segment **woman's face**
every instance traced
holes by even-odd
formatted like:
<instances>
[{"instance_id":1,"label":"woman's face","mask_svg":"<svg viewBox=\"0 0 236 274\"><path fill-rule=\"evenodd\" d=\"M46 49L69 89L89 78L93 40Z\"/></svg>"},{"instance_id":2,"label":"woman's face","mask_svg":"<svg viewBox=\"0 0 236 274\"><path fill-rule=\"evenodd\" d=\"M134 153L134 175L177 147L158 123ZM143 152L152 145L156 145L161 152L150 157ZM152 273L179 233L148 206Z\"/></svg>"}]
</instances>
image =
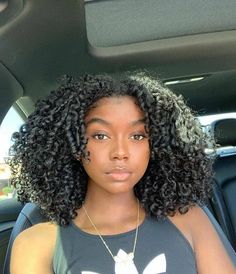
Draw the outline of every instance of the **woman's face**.
<instances>
[{"instance_id":1,"label":"woman's face","mask_svg":"<svg viewBox=\"0 0 236 274\"><path fill-rule=\"evenodd\" d=\"M133 192L133 187L141 178L145 173L150 157L150 153L148 135L145 129L144 114L141 110L135 103L135 99L129 96L123 96L119 97L112 97L100 99L89 112L85 119L86 127L86 135L88 139L87 149L90 153L90 161L82 160L84 168L88 175L88 184L90 188L94 188L98 191L103 191L114 194L116 193Z\"/></svg>"}]
</instances>

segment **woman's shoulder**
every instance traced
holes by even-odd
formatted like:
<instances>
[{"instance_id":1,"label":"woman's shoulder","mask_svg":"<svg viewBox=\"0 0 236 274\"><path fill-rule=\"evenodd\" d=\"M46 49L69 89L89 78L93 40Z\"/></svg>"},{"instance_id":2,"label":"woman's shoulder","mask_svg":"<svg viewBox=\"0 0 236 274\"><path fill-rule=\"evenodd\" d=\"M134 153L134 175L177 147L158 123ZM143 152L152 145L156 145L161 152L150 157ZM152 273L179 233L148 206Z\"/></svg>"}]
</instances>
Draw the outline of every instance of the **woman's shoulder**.
<instances>
[{"instance_id":1,"label":"woman's shoulder","mask_svg":"<svg viewBox=\"0 0 236 274\"><path fill-rule=\"evenodd\" d=\"M54 223L48 222L44 222L46 223L40 223L33 226L25 230L18 235L15 241L18 242L25 242L25 241L29 244L35 245L33 244L40 243L41 245L44 243L46 244L44 245L49 245L55 241L56 233L57 229L57 225Z\"/></svg>"},{"instance_id":2,"label":"woman's shoulder","mask_svg":"<svg viewBox=\"0 0 236 274\"><path fill-rule=\"evenodd\" d=\"M214 229L212 224L208 217L202 208L198 206L191 206L186 213L182 214L181 215L178 211L173 217L169 217L169 218L185 236L189 241L193 248L196 243L194 243L198 238L203 236L202 233L211 233Z\"/></svg>"},{"instance_id":3,"label":"woman's shoulder","mask_svg":"<svg viewBox=\"0 0 236 274\"><path fill-rule=\"evenodd\" d=\"M53 223L48 222L46 223L40 223L29 228L20 233L15 240L13 244L12 252L11 257L11 273L37 273L35 269L42 271L38 273L51 273L51 266L55 244L56 243L57 225ZM19 265L22 269L23 266L22 272L19 272ZM18 272L14 271L17 270Z\"/></svg>"},{"instance_id":4,"label":"woman's shoulder","mask_svg":"<svg viewBox=\"0 0 236 274\"><path fill-rule=\"evenodd\" d=\"M194 245L193 230L194 229L193 222L194 220L194 222L201 217L203 213L202 209L196 206L194 206L190 208L189 209L186 213L182 214L177 211L174 216L169 216L170 221L176 226L188 241L193 249L194 249Z\"/></svg>"},{"instance_id":5,"label":"woman's shoulder","mask_svg":"<svg viewBox=\"0 0 236 274\"><path fill-rule=\"evenodd\" d=\"M192 206L187 213L183 214L177 213L174 217L170 217L170 220L175 224L188 240L192 246L196 257L196 261L199 273L205 273L209 274L214 273L236 273L235 269L215 229L213 225L208 217L202 208L197 206Z\"/></svg>"},{"instance_id":6,"label":"woman's shoulder","mask_svg":"<svg viewBox=\"0 0 236 274\"><path fill-rule=\"evenodd\" d=\"M172 221L172 222L178 225L186 227L187 229L194 230L196 227L196 223L198 227L205 224L210 222L207 216L202 208L198 206L193 206L189 208L187 212L182 214L178 212L173 216L168 218Z\"/></svg>"}]
</instances>

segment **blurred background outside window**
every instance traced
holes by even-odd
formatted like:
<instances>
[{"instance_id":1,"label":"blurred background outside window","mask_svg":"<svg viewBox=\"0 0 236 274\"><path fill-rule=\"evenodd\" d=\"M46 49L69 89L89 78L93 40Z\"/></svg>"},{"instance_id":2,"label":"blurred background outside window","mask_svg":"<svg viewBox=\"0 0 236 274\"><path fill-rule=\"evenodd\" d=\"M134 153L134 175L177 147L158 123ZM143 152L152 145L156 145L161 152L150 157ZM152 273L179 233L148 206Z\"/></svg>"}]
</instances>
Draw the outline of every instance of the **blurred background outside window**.
<instances>
[{"instance_id":1,"label":"blurred background outside window","mask_svg":"<svg viewBox=\"0 0 236 274\"><path fill-rule=\"evenodd\" d=\"M11 198L12 198L14 194L14 190L13 189L10 185L10 170L7 164L6 163L9 157L9 149L12 143L11 142L11 136L13 132L18 131L20 126L22 125L24 121L14 108L13 106L8 112L3 121L0 127L0 201L4 199Z\"/></svg>"}]
</instances>

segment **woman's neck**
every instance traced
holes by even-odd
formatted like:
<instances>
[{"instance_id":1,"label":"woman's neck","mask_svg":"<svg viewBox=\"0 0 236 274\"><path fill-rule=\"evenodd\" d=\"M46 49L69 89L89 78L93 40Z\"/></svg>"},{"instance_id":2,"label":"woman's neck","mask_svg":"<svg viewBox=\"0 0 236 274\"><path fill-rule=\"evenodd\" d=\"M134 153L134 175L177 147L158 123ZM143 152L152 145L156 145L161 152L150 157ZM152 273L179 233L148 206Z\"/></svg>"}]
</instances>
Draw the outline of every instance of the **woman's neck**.
<instances>
[{"instance_id":1,"label":"woman's neck","mask_svg":"<svg viewBox=\"0 0 236 274\"><path fill-rule=\"evenodd\" d=\"M136 228L137 224L138 205L139 207L140 216L139 219L139 224L143 221L145 217L145 213L138 203L137 199L133 193L128 193L109 195L103 195L103 197L99 195L90 195L90 193L87 193L85 201L84 206L90 217L98 229L101 234L106 235L113 234L117 234L129 231ZM78 212L78 216L76 218L74 222L78 226L83 230L89 233L96 234L90 222L82 207Z\"/></svg>"}]
</instances>

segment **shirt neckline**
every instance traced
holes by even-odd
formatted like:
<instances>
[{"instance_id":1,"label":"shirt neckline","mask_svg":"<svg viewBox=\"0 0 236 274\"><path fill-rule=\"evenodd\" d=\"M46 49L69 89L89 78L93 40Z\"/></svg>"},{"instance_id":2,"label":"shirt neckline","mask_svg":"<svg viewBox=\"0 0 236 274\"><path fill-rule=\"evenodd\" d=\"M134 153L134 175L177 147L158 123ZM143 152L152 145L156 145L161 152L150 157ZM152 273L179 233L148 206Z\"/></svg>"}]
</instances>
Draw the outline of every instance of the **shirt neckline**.
<instances>
[{"instance_id":1,"label":"shirt neckline","mask_svg":"<svg viewBox=\"0 0 236 274\"><path fill-rule=\"evenodd\" d=\"M135 234L136 230L136 228L133 229L125 232L124 232L116 234L108 235L102 235L104 234L100 235L105 239L119 238L126 237L130 235ZM92 238L96 238L100 236L97 234L87 233L89 232L84 231L74 223L73 219L71 222L71 226L74 230L78 232L84 236ZM148 218L149 217L145 216L144 220L140 223L138 228L140 232L143 228L146 224Z\"/></svg>"}]
</instances>

